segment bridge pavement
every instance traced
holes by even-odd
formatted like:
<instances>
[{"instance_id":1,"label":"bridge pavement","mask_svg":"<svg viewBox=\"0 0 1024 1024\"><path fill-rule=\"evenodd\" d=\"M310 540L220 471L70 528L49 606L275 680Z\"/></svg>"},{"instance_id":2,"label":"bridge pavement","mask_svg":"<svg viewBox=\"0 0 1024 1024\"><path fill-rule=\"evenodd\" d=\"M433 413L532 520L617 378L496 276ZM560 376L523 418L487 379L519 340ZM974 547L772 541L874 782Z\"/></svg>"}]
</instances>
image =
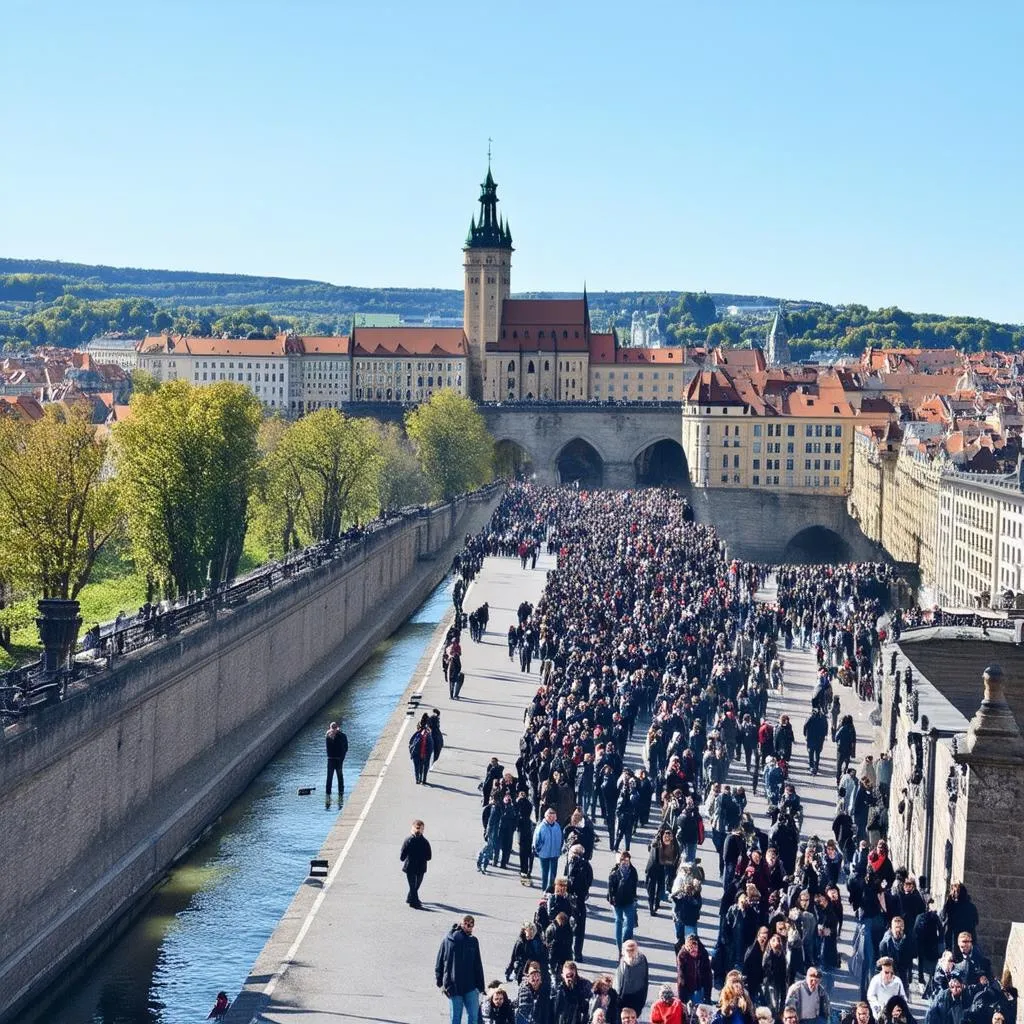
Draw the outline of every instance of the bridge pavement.
<instances>
[{"instance_id":1,"label":"bridge pavement","mask_svg":"<svg viewBox=\"0 0 1024 1024\"><path fill-rule=\"evenodd\" d=\"M517 559L489 558L466 600L467 609L489 601L490 630L481 646L466 642L463 700L451 703L440 671L440 645L448 622L442 623L321 853L331 864L327 884L306 880L258 959L227 1019L233 1021L317 1022L378 1021L397 1023L447 1020L447 1002L434 985L433 965L438 945L450 926L467 911L475 916L487 980L501 979L522 920L532 917L541 892L520 885L517 868L480 875L474 865L481 842L479 781L490 757L497 754L508 768L515 764L524 708L539 681L536 670L525 676L508 658L504 635L521 600L537 601L552 560L543 556L536 570L521 571ZM614 921L603 895L613 859L603 829L593 860L595 875L581 972L587 979L615 968ZM820 777L810 777L798 743L792 771L806 809L806 832L828 836L834 805L834 757L827 743ZM426 787L415 787L406 746L418 708L441 708L446 745ZM659 983L674 980L673 930L669 908L650 918L641 892L637 938L651 965L651 1002ZM413 818L423 817L434 855L421 891L424 911L407 908L398 851ZM785 696L772 696L769 714L791 713L798 735L813 685L813 655L795 650L787 654ZM720 886L717 859L709 837L700 851L707 878L700 936L710 950L716 934ZM632 847L641 875L653 826L640 831ZM843 694L865 740L869 734L865 708L852 695ZM627 761L638 765L644 730L639 725ZM763 822L766 805L760 795L750 797L749 809ZM837 996L843 1003L853 997L853 989L839 982ZM731 782L750 785L733 766Z\"/></svg>"}]
</instances>

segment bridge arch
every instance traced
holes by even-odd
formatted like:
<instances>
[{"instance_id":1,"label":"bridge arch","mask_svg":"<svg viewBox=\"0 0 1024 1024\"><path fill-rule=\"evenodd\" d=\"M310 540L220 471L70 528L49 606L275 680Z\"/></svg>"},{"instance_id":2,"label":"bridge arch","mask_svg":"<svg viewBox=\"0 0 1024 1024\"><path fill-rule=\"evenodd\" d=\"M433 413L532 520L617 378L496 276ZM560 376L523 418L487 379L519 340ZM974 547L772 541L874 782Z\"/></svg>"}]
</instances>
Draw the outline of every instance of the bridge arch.
<instances>
[{"instance_id":1,"label":"bridge arch","mask_svg":"<svg viewBox=\"0 0 1024 1024\"><path fill-rule=\"evenodd\" d=\"M682 445L677 437L665 436L647 440L632 456L637 486L669 486L681 489L688 486L690 482L688 463Z\"/></svg>"},{"instance_id":2,"label":"bridge arch","mask_svg":"<svg viewBox=\"0 0 1024 1024\"><path fill-rule=\"evenodd\" d=\"M534 473L535 462L531 453L515 440L508 438L503 438L495 442L495 471L497 476L515 479L527 479Z\"/></svg>"},{"instance_id":3,"label":"bridge arch","mask_svg":"<svg viewBox=\"0 0 1024 1024\"><path fill-rule=\"evenodd\" d=\"M781 561L790 564L801 564L842 563L852 561L852 554L850 546L842 536L833 530L820 525L813 525L800 530L790 538L783 551Z\"/></svg>"},{"instance_id":4,"label":"bridge arch","mask_svg":"<svg viewBox=\"0 0 1024 1024\"><path fill-rule=\"evenodd\" d=\"M604 481L605 460L598 450L591 443L580 437L575 437L562 446L554 460L555 477L558 483L567 484L578 483L581 488L600 488Z\"/></svg>"}]
</instances>

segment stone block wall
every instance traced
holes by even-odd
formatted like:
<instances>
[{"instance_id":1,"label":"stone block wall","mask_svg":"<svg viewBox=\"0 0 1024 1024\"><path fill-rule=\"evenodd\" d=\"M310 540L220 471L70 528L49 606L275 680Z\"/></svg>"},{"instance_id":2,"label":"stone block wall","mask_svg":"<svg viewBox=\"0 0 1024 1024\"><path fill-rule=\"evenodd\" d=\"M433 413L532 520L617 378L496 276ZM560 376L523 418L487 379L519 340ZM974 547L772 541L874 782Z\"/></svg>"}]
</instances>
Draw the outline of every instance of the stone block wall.
<instances>
[{"instance_id":1,"label":"stone block wall","mask_svg":"<svg viewBox=\"0 0 1024 1024\"><path fill-rule=\"evenodd\" d=\"M962 878L978 909L980 918L978 937L985 951L992 957L994 970L1000 970L1013 923L1024 919L1024 864L1019 855L1019 834L1024 815L1024 775L1019 766L971 761L969 781L970 800L964 828L958 830L963 862ZM956 850L954 856L954 864L960 851Z\"/></svg>"},{"instance_id":2,"label":"stone block wall","mask_svg":"<svg viewBox=\"0 0 1024 1024\"><path fill-rule=\"evenodd\" d=\"M0 1021L5 1020L121 917L135 908L164 873L292 735L368 657L375 646L411 614L444 575L465 534L483 527L501 492L493 491L463 498L387 528L342 558L303 574L213 621L118 661L113 671L96 677L62 703L6 731L0 743L0 872L3 888L0 940Z\"/></svg>"}]
</instances>

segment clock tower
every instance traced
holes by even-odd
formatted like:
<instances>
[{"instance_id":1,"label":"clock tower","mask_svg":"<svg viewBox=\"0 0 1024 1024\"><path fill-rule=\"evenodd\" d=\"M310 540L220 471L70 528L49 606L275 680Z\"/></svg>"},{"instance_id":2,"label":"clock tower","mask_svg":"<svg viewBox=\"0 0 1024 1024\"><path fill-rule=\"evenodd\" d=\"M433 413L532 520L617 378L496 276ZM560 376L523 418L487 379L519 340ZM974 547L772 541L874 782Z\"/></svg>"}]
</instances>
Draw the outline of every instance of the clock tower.
<instances>
[{"instance_id":1,"label":"clock tower","mask_svg":"<svg viewBox=\"0 0 1024 1024\"><path fill-rule=\"evenodd\" d=\"M464 244L464 328L469 348L469 395L479 402L485 395L484 378L486 371L486 345L498 343L502 306L510 291L511 256L513 251L511 234L507 222L497 215L496 184L488 165L487 177L481 187L479 216L473 218Z\"/></svg>"}]
</instances>

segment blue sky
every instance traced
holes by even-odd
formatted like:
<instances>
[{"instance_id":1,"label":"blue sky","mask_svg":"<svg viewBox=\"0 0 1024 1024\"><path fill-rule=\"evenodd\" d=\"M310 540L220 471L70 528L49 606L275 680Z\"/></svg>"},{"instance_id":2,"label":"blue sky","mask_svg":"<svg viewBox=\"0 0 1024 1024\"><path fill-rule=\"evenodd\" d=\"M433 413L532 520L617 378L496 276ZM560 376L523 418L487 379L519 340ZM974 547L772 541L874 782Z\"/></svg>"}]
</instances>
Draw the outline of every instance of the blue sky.
<instances>
[{"instance_id":1,"label":"blue sky","mask_svg":"<svg viewBox=\"0 0 1024 1024\"><path fill-rule=\"evenodd\" d=\"M309 277L339 284L461 287L461 246L485 170L489 136L501 205L515 236L512 290L703 289L801 297L1022 321L1024 4L901 0L658 3L554 2L462 3L227 0L76 3L4 0L0 10L0 91L5 154L0 164L0 255L152 267Z\"/></svg>"}]
</instances>

